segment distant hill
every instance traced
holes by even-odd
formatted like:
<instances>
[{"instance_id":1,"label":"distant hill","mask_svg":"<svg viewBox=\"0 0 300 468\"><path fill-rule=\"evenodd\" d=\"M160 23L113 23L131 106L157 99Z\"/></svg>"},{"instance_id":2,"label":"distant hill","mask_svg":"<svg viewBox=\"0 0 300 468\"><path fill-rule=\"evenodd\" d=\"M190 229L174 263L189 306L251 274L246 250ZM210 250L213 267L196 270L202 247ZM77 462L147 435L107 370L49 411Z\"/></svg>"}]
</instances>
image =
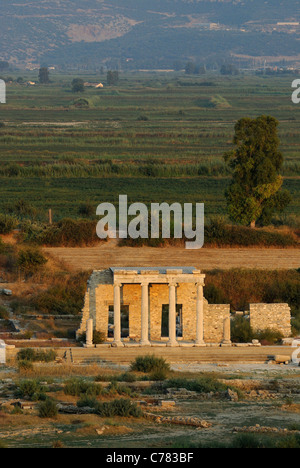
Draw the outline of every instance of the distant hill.
<instances>
[{"instance_id":1,"label":"distant hill","mask_svg":"<svg viewBox=\"0 0 300 468\"><path fill-rule=\"evenodd\" d=\"M178 66L192 60L210 65L229 58L232 54L242 57L252 56L256 57L273 56L283 57L299 55L300 26L290 24L279 25L276 23L295 23L300 21L300 0L266 0L93 0L12 0L2 0L0 5L1 45L0 59L7 60L16 65L58 65L66 67L97 67L104 64L126 68L166 68Z\"/></svg>"}]
</instances>

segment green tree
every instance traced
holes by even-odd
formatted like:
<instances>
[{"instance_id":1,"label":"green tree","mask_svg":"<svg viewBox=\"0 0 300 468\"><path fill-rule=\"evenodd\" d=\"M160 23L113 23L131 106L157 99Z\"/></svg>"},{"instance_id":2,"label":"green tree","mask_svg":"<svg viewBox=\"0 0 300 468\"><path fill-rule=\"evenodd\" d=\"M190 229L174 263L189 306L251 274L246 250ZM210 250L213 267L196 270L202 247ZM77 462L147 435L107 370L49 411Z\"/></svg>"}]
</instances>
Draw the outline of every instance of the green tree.
<instances>
[{"instance_id":1,"label":"green tree","mask_svg":"<svg viewBox=\"0 0 300 468\"><path fill-rule=\"evenodd\" d=\"M221 66L220 73L223 75L238 75L239 73L239 71L237 67L232 64L225 64Z\"/></svg>"},{"instance_id":2,"label":"green tree","mask_svg":"<svg viewBox=\"0 0 300 468\"><path fill-rule=\"evenodd\" d=\"M283 180L280 173L283 163L283 155L279 150L278 121L270 116L261 116L255 119L245 118L238 121L235 127L235 134L233 142L237 147L233 150L224 154L224 158L233 172L233 178L226 192L228 213L232 221L245 225L255 227L257 220L262 224L270 223L274 213L283 211L291 199L289 192L282 190Z\"/></svg>"},{"instance_id":3,"label":"green tree","mask_svg":"<svg viewBox=\"0 0 300 468\"><path fill-rule=\"evenodd\" d=\"M107 84L110 85L117 85L119 81L119 72L117 71L113 71L109 70L107 73Z\"/></svg>"},{"instance_id":4,"label":"green tree","mask_svg":"<svg viewBox=\"0 0 300 468\"><path fill-rule=\"evenodd\" d=\"M41 67L39 71L39 82L42 84L48 84L50 81L49 75L49 71L47 67Z\"/></svg>"},{"instance_id":5,"label":"green tree","mask_svg":"<svg viewBox=\"0 0 300 468\"><path fill-rule=\"evenodd\" d=\"M79 78L75 78L72 82L72 92L75 93L84 92L84 82L83 80Z\"/></svg>"}]
</instances>

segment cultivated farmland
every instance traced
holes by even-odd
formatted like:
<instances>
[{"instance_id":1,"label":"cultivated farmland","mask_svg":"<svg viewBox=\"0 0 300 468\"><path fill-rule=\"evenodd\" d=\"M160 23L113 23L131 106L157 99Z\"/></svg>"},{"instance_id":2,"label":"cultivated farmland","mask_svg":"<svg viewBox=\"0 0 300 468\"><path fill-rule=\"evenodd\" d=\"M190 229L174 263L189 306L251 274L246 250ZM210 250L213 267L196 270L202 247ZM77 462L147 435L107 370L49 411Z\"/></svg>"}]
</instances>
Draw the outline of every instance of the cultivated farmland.
<instances>
[{"instance_id":1,"label":"cultivated farmland","mask_svg":"<svg viewBox=\"0 0 300 468\"><path fill-rule=\"evenodd\" d=\"M231 148L235 122L244 116L255 117L262 114L274 115L280 122L281 149L285 155L284 186L292 192L293 200L287 211L288 215L300 215L299 183L300 167L298 148L300 141L300 107L291 103L291 78L245 76L222 78L216 75L189 77L181 73L148 75L140 73L122 75L118 86L106 86L105 77L100 75L82 75L83 80L104 83L104 89L87 88L83 95L71 93L71 82L75 75L51 75L51 84L30 86L14 82L7 85L7 104L1 108L0 120L5 126L0 129L0 150L1 156L0 179L0 211L4 210L7 204L21 198L35 205L41 218L45 217L48 209L53 208L54 220L67 216L77 217L79 204L89 202L95 206L104 201L117 203L119 194L126 193L130 202L205 202L207 216L226 214L224 192L230 176L222 158L223 153ZM32 72L23 76L24 80L36 80L37 76Z\"/></svg>"}]
</instances>

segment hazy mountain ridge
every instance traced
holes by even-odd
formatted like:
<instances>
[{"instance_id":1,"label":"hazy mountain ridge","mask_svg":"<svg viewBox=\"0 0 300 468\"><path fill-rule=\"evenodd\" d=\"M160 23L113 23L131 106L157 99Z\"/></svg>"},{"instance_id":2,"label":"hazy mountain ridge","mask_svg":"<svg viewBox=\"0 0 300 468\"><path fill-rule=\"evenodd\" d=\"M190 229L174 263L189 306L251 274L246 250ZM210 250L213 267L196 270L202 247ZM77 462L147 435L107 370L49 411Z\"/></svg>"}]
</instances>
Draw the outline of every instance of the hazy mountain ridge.
<instances>
[{"instance_id":1,"label":"hazy mountain ridge","mask_svg":"<svg viewBox=\"0 0 300 468\"><path fill-rule=\"evenodd\" d=\"M297 55L299 47L300 27L293 32L287 28L273 32L272 27L279 21L300 21L300 0L286 0L278 5L278 0L269 0L265 2L258 0L193 0L87 0L83 2L78 0L13 0L13 3L3 0L0 7L1 35L1 59L17 64L37 64L44 62L51 64L67 64L99 61L105 63L111 60L134 66L158 66L164 62L170 66L173 60L186 60L192 58L202 61L211 60L223 53L222 49L215 41L222 41L224 57L232 54L259 55Z\"/></svg>"}]
</instances>

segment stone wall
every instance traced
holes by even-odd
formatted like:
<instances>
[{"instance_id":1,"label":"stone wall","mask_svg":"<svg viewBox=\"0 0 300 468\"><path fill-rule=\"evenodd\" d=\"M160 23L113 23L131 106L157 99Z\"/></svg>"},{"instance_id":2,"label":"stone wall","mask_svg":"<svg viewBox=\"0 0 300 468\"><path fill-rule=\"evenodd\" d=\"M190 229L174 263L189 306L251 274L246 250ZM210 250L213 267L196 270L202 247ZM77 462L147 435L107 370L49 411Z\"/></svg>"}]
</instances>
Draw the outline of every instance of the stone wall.
<instances>
[{"instance_id":1,"label":"stone wall","mask_svg":"<svg viewBox=\"0 0 300 468\"><path fill-rule=\"evenodd\" d=\"M291 310L288 304L250 304L250 323L253 329L256 331L267 329L277 330L281 332L285 338L291 336Z\"/></svg>"},{"instance_id":2,"label":"stone wall","mask_svg":"<svg viewBox=\"0 0 300 468\"><path fill-rule=\"evenodd\" d=\"M169 289L167 285L159 284L152 284L149 289L149 294L150 298L149 302L150 310L149 317L150 315L150 340L157 341L161 341L162 313L162 306L169 303Z\"/></svg>"},{"instance_id":3,"label":"stone wall","mask_svg":"<svg viewBox=\"0 0 300 468\"><path fill-rule=\"evenodd\" d=\"M230 305L219 305L209 304L205 300L204 311L204 341L207 343L222 343L224 336L224 322L226 318L230 318Z\"/></svg>"},{"instance_id":4,"label":"stone wall","mask_svg":"<svg viewBox=\"0 0 300 468\"><path fill-rule=\"evenodd\" d=\"M121 305L129 305L129 338L135 341L139 341L141 338L141 286L137 284L125 284L121 290Z\"/></svg>"}]
</instances>

